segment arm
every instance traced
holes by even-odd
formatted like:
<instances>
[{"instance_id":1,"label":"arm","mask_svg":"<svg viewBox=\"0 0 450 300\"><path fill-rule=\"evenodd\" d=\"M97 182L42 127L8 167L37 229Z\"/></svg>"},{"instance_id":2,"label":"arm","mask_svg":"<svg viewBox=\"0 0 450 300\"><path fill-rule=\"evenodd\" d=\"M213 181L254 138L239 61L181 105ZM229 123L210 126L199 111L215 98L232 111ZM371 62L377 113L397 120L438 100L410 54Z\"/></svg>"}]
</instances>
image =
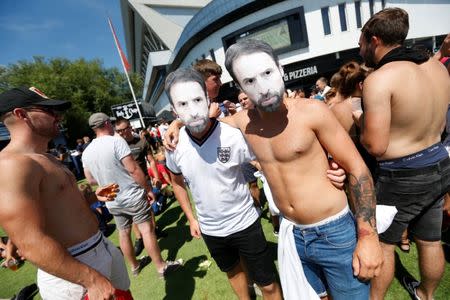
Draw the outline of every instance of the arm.
<instances>
[{"instance_id":1,"label":"arm","mask_svg":"<svg viewBox=\"0 0 450 300\"><path fill-rule=\"evenodd\" d=\"M87 167L84 167L84 172L86 179L90 185L98 185L97 181L95 179Z\"/></svg>"},{"instance_id":2,"label":"arm","mask_svg":"<svg viewBox=\"0 0 450 300\"><path fill-rule=\"evenodd\" d=\"M8 189L3 189L0 198L0 226L8 233L11 240L20 250L22 256L44 271L71 282L84 286L88 291L90 298L95 299L109 299L113 297L114 289L110 282L102 275L95 270L73 258L61 244L46 232L46 214L40 200L40 186L43 178L38 174L44 174L43 170L27 158L1 159L0 167L10 170L6 176L4 171L0 176L0 186L8 186ZM42 251L42 245L45 245L45 251Z\"/></svg>"},{"instance_id":3,"label":"arm","mask_svg":"<svg viewBox=\"0 0 450 300\"><path fill-rule=\"evenodd\" d=\"M155 198L152 192L152 188L148 183L142 170L139 166L138 164L130 154L121 159L121 161L125 168L129 173L130 175L135 181L138 184L145 190L150 201L154 201L156 199Z\"/></svg>"},{"instance_id":4,"label":"arm","mask_svg":"<svg viewBox=\"0 0 450 300\"><path fill-rule=\"evenodd\" d=\"M186 187L184 183L183 176L175 174L171 172L171 176L173 189L175 196L179 203L189 222L190 226L191 235L196 238L201 238L201 234L198 222L194 216L191 205L188 195Z\"/></svg>"},{"instance_id":5,"label":"arm","mask_svg":"<svg viewBox=\"0 0 450 300\"><path fill-rule=\"evenodd\" d=\"M156 182L160 182L160 175L157 168L155 160L153 156L149 151L146 156L146 157L148 161Z\"/></svg>"},{"instance_id":6,"label":"arm","mask_svg":"<svg viewBox=\"0 0 450 300\"><path fill-rule=\"evenodd\" d=\"M166 172L162 172L161 174L166 181L167 182L171 185L172 185L172 181L168 173Z\"/></svg>"},{"instance_id":7,"label":"arm","mask_svg":"<svg viewBox=\"0 0 450 300\"><path fill-rule=\"evenodd\" d=\"M355 215L357 226L358 242L353 257L353 264L354 274L361 279L369 279L379 274L383 258L381 248L379 244L375 220L375 209L376 203L374 185L369 171L353 143L348 135L328 108L323 103L318 103L315 110L309 113L313 129L317 136L321 145L332 155L334 160L347 171L349 180L350 200L353 204L355 209Z\"/></svg>"},{"instance_id":8,"label":"arm","mask_svg":"<svg viewBox=\"0 0 450 300\"><path fill-rule=\"evenodd\" d=\"M362 144L370 154L376 157L381 157L387 150L389 143L389 138L391 118L391 93L389 87L381 83L388 81L388 79L380 77L382 76L386 77L384 73L372 73L364 82L363 93L364 111L357 120L357 124L361 124L361 132L360 139ZM356 117L354 113L354 118Z\"/></svg>"}]
</instances>

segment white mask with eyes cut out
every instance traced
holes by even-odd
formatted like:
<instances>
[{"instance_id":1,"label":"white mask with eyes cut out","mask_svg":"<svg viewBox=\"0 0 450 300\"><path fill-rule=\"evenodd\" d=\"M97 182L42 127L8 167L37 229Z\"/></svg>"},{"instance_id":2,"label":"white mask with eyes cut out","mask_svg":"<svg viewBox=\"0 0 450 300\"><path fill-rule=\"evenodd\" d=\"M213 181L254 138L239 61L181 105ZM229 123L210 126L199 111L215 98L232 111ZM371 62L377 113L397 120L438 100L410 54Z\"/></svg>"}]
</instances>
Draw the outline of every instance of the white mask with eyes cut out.
<instances>
[{"instance_id":1,"label":"white mask with eyes cut out","mask_svg":"<svg viewBox=\"0 0 450 300\"><path fill-rule=\"evenodd\" d=\"M280 106L283 99L285 88L283 80L283 71L281 67L277 66L275 62L271 56L263 52L258 52L250 54L245 54L240 56L233 62L232 66L235 76L242 91L246 93L248 97L255 105L255 106L263 111L270 112L276 111Z\"/></svg>"},{"instance_id":2,"label":"white mask with eyes cut out","mask_svg":"<svg viewBox=\"0 0 450 300\"><path fill-rule=\"evenodd\" d=\"M209 122L208 103L205 92L198 82L176 82L170 89L170 95L173 103L172 106L175 112L191 133L202 133L206 128Z\"/></svg>"}]
</instances>

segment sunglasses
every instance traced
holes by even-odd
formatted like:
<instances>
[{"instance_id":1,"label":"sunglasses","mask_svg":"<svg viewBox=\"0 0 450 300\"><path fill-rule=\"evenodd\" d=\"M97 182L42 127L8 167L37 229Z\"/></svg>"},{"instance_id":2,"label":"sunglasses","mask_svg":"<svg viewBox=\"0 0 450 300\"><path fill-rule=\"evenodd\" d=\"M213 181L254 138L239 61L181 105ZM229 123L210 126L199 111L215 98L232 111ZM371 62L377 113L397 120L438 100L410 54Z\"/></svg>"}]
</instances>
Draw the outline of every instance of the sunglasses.
<instances>
[{"instance_id":1,"label":"sunglasses","mask_svg":"<svg viewBox=\"0 0 450 300\"><path fill-rule=\"evenodd\" d=\"M35 106L33 107L29 107L25 108L25 110L30 111L38 111L43 112L52 116L52 117L56 117L63 116L61 115L65 112L42 106Z\"/></svg>"},{"instance_id":2,"label":"sunglasses","mask_svg":"<svg viewBox=\"0 0 450 300\"><path fill-rule=\"evenodd\" d=\"M131 129L131 126L128 126L122 129L116 129L116 132L121 133L126 131L127 130Z\"/></svg>"}]
</instances>

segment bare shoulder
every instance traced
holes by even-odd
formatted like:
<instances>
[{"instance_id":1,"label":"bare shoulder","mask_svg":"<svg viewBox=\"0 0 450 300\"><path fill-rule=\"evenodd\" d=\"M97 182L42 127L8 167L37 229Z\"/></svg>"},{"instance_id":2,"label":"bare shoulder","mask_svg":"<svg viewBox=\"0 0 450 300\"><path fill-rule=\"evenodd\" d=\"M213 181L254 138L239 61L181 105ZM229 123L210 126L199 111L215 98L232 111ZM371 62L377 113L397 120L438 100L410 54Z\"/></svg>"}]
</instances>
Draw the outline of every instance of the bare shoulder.
<instances>
[{"instance_id":1,"label":"bare shoulder","mask_svg":"<svg viewBox=\"0 0 450 300\"><path fill-rule=\"evenodd\" d=\"M229 116L219 119L219 121L223 122L235 128L243 128L248 122L248 112L247 110L243 110L239 112L238 112L233 115Z\"/></svg>"},{"instance_id":2,"label":"bare shoulder","mask_svg":"<svg viewBox=\"0 0 450 300\"><path fill-rule=\"evenodd\" d=\"M300 101L292 102L287 105L290 114L295 114L295 116L300 116L307 119L313 119L320 115L327 114L331 114L330 108L322 101L314 99L303 99Z\"/></svg>"},{"instance_id":3,"label":"bare shoulder","mask_svg":"<svg viewBox=\"0 0 450 300\"><path fill-rule=\"evenodd\" d=\"M14 183L21 178L27 178L32 177L33 179L37 179L43 176L42 164L39 161L41 160L37 157L40 156L45 159L44 156L38 154L34 155L27 155L4 151L0 153L0 170L3 170L0 173L0 177L2 181L10 182Z\"/></svg>"}]
</instances>

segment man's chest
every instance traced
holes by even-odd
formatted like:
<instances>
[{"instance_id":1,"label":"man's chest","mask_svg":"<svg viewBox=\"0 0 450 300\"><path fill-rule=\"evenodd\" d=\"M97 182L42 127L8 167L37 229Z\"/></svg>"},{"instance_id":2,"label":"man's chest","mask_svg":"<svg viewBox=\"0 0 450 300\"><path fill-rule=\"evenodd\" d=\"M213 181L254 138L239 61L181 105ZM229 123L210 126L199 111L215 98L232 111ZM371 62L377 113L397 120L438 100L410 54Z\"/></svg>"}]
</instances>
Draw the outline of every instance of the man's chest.
<instances>
[{"instance_id":1,"label":"man's chest","mask_svg":"<svg viewBox=\"0 0 450 300\"><path fill-rule=\"evenodd\" d=\"M313 131L300 124L291 125L287 124L282 130L267 132L266 127L255 128L246 132L245 137L259 162L287 162L295 160L309 152L312 145L317 139Z\"/></svg>"}]
</instances>

